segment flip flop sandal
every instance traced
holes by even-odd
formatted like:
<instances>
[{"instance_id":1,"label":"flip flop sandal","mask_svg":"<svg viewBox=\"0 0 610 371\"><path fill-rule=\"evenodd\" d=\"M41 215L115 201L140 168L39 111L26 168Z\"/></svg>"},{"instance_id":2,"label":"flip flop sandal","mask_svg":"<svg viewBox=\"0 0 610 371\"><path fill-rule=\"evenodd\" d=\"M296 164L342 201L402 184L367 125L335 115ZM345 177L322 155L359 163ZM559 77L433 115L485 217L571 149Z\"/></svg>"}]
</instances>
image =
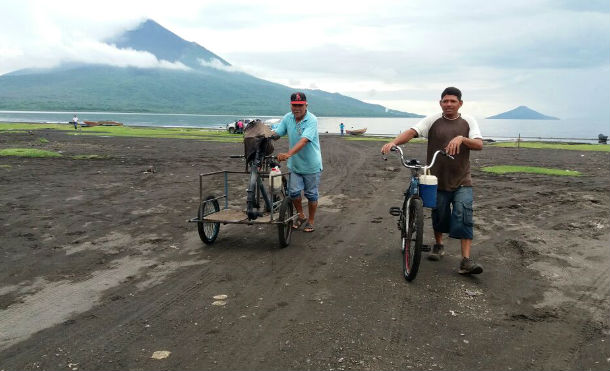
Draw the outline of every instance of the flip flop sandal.
<instances>
[{"instance_id":1,"label":"flip flop sandal","mask_svg":"<svg viewBox=\"0 0 610 371\"><path fill-rule=\"evenodd\" d=\"M304 228L303 231L309 233L315 231L315 230L314 226L309 223L306 223Z\"/></svg>"},{"instance_id":2,"label":"flip flop sandal","mask_svg":"<svg viewBox=\"0 0 610 371\"><path fill-rule=\"evenodd\" d=\"M298 229L308 220L305 217L301 218L302 217L298 217L296 221L293 224L292 228L294 229Z\"/></svg>"}]
</instances>

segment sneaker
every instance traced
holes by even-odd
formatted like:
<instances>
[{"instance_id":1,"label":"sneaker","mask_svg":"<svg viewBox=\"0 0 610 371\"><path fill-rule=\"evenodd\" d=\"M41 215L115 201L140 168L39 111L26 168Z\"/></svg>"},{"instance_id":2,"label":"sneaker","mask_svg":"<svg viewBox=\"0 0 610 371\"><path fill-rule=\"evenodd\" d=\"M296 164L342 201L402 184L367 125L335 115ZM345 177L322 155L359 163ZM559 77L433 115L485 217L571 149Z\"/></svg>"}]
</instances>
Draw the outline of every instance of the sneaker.
<instances>
[{"instance_id":1,"label":"sneaker","mask_svg":"<svg viewBox=\"0 0 610 371\"><path fill-rule=\"evenodd\" d=\"M428 256L428 259L432 261L439 261L445 254L445 252L444 245L440 244L434 244L432 251Z\"/></svg>"},{"instance_id":2,"label":"sneaker","mask_svg":"<svg viewBox=\"0 0 610 371\"><path fill-rule=\"evenodd\" d=\"M479 265L474 262L475 261L470 258L466 258L464 257L460 263L460 267L458 271L459 274L479 274L483 272L483 268Z\"/></svg>"}]
</instances>

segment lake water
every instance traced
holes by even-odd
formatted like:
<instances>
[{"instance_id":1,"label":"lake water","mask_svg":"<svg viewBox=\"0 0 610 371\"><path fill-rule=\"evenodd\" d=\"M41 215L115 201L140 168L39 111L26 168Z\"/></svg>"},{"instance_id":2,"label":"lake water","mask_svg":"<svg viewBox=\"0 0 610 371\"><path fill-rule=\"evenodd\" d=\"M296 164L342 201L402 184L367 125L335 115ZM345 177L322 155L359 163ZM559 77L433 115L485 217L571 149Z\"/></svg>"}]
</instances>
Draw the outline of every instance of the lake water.
<instances>
[{"instance_id":1,"label":"lake water","mask_svg":"<svg viewBox=\"0 0 610 371\"><path fill-rule=\"evenodd\" d=\"M519 135L525 139L533 139L568 141L597 142L598 133L608 135L610 131L610 124L607 120L583 119L541 120L490 120L477 117L483 136L488 139L503 140L516 139ZM165 114L99 112L77 112L80 121L117 121L129 126L192 127L211 128L224 128L226 124L249 116L226 115ZM339 133L339 123L344 122L346 130L352 129L367 128L367 134L395 136L420 120L415 118L373 118L343 117L319 117L319 132L324 133ZM68 123L75 112L10 111L0 111L0 122ZM264 120L282 118L278 116L256 116Z\"/></svg>"}]
</instances>

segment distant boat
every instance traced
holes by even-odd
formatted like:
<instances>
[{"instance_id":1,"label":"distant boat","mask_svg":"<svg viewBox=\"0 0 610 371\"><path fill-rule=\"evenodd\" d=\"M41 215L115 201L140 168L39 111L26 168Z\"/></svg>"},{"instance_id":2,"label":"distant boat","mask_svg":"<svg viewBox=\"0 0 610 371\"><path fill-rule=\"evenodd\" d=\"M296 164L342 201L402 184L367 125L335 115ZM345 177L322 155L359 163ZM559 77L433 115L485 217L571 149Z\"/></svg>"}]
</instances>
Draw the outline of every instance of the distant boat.
<instances>
[{"instance_id":1,"label":"distant boat","mask_svg":"<svg viewBox=\"0 0 610 371\"><path fill-rule=\"evenodd\" d=\"M96 126L123 126L123 123L121 123L113 121L99 121L95 122L91 121L84 121L84 124L80 126L85 126L89 127Z\"/></svg>"},{"instance_id":2,"label":"distant boat","mask_svg":"<svg viewBox=\"0 0 610 371\"><path fill-rule=\"evenodd\" d=\"M346 133L349 135L363 135L367 130L367 128L363 128L363 129L350 130L346 130Z\"/></svg>"}]
</instances>

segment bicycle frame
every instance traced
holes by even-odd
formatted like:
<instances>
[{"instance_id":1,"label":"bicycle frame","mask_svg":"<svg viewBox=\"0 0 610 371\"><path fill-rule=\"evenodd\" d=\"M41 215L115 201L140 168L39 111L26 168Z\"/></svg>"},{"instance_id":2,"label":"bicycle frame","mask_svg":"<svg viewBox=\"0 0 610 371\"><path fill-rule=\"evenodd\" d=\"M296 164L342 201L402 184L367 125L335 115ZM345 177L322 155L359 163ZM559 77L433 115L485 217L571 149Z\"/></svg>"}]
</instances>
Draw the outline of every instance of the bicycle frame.
<instances>
[{"instance_id":1,"label":"bicycle frame","mask_svg":"<svg viewBox=\"0 0 610 371\"><path fill-rule=\"evenodd\" d=\"M250 178L247 191L247 213L248 219L253 220L264 214L262 212L255 210L260 203L260 198L262 195L265 207L265 211L272 211L276 205L265 187L259 170L267 173L270 167L270 162L274 160L275 156L261 156L261 152L257 149L254 159L248 164L250 171ZM281 178L277 181L281 182Z\"/></svg>"},{"instance_id":2,"label":"bicycle frame","mask_svg":"<svg viewBox=\"0 0 610 371\"><path fill-rule=\"evenodd\" d=\"M408 188L407 189L404 193L406 197L418 196L419 198L419 176L418 172L420 172L416 169L410 169L411 171L411 176Z\"/></svg>"}]
</instances>

